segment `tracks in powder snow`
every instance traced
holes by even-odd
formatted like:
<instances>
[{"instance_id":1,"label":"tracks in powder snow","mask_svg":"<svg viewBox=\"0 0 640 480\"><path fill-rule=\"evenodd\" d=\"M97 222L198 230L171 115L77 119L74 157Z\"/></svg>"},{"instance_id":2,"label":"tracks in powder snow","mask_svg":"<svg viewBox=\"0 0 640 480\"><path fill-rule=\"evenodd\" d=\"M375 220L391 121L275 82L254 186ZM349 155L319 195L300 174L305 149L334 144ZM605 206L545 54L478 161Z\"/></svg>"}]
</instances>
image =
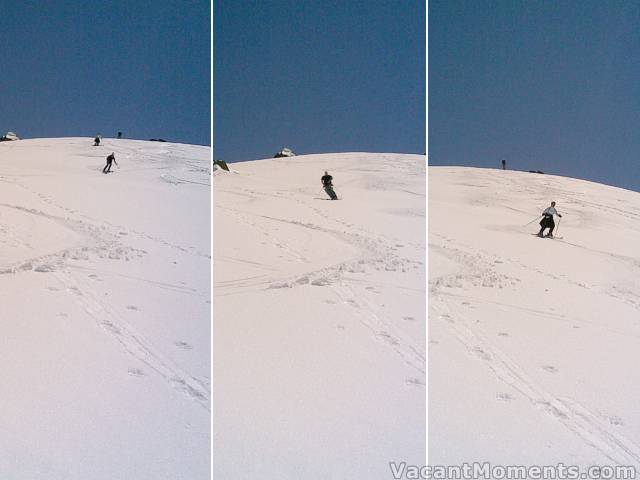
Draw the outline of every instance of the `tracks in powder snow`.
<instances>
[{"instance_id":1,"label":"tracks in powder snow","mask_svg":"<svg viewBox=\"0 0 640 480\"><path fill-rule=\"evenodd\" d=\"M424 352L391 321L383 315L376 312L377 308L371 302L366 300L362 295L357 295L354 290L343 283L339 286L329 287L343 304L352 309L354 316L364 327L370 331L373 337L387 345L401 358L404 363L419 374L419 378L414 377L406 378L405 383L414 385L418 384L425 385L426 361Z\"/></svg>"},{"instance_id":2,"label":"tracks in powder snow","mask_svg":"<svg viewBox=\"0 0 640 480\"><path fill-rule=\"evenodd\" d=\"M486 365L500 381L517 391L527 399L533 407L552 417L583 440L586 444L596 449L612 462L622 465L640 465L640 446L622 435L610 431L611 419L594 413L575 399L555 396L540 385L507 355L489 341L478 330L473 328L473 320L457 308L439 298L433 298L430 304L430 318L442 322L452 334L469 352Z\"/></svg>"},{"instance_id":3,"label":"tracks in powder snow","mask_svg":"<svg viewBox=\"0 0 640 480\"><path fill-rule=\"evenodd\" d=\"M198 403L203 408L210 412L210 392L207 383L190 375L178 367L147 339L133 328L116 310L107 303L99 299L95 292L76 281L72 273L58 271L53 273L54 276L67 292L73 295L76 301L98 326L112 336L128 354L144 364L161 377L172 388L183 393ZM136 377L141 374L140 370L134 369L129 372Z\"/></svg>"},{"instance_id":4,"label":"tracks in powder snow","mask_svg":"<svg viewBox=\"0 0 640 480\"><path fill-rule=\"evenodd\" d=\"M472 254L466 252L461 244L453 244L452 239L439 235L431 235L444 240L444 244L430 244L430 249L447 258L461 269L430 281L429 318L431 322L437 322L459 342L471 356L488 368L499 381L521 394L535 409L549 416L579 437L586 444L595 449L612 462L622 465L640 465L640 445L618 432L613 432L611 426L618 423L619 419L594 412L573 398L555 395L537 381L475 326L476 321L469 312L470 302L460 302L462 298L471 298L441 290L470 284L479 287L516 286L509 277L498 275L494 270L495 265L486 260L492 256L483 252ZM542 316L563 321L569 321L564 316L534 309L527 309L521 306L499 304L507 307L526 310L533 315ZM506 262L547 277L548 273L516 261L504 259L496 260L498 265ZM554 280L567 282L577 287L581 284L554 276ZM552 365L541 367L552 373L557 371ZM509 394L497 394L498 398L510 399ZM488 300L475 299L476 302L495 303Z\"/></svg>"},{"instance_id":5,"label":"tracks in powder snow","mask_svg":"<svg viewBox=\"0 0 640 480\"><path fill-rule=\"evenodd\" d=\"M158 375L171 388L184 394L199 404L204 410L210 411L210 388L208 382L194 377L181 369L120 315L117 308L104 301L85 283L77 281L70 268L96 271L78 264L71 266L68 261L87 261L94 257L115 261L143 257L147 252L128 245L133 236L148 240L178 253L210 258L208 253L199 252L196 248L177 245L158 237L107 222L103 222L60 204L51 197L41 193L17 181L5 181L31 194L33 198L47 206L46 210L60 213L56 215L38 209L2 203L0 206L23 216L32 226L38 222L48 222L59 227L61 232L68 231L73 241L61 242L45 254L17 260L6 266L0 265L0 274L14 274L30 271L46 273L52 276L75 301L96 325L113 338L126 352ZM150 284L156 287L205 298L209 296L183 285L176 285L115 272L111 274ZM4 237L29 253L33 250L26 240L6 229ZM133 376L145 375L141 370L134 368L128 372ZM178 348L188 348L187 344L177 343Z\"/></svg>"},{"instance_id":6,"label":"tracks in powder snow","mask_svg":"<svg viewBox=\"0 0 640 480\"><path fill-rule=\"evenodd\" d=\"M388 348L414 373L404 379L407 385L425 385L426 381L424 346L407 334L404 323L425 314L407 316L403 319L389 318L383 307L395 290L406 288L394 282L395 275L412 275L424 268L424 263L407 257L403 249L422 251L425 246L405 239L391 238L365 229L353 223L328 214L319 208L294 196L287 201L293 200L303 208L300 218L309 219L317 221L303 221L258 213L226 205L216 206L253 231L262 236L273 246L283 251L290 260L299 266L298 273L282 275L283 271L263 262L251 262L231 258L217 257L222 260L248 263L259 271L254 275L214 282L214 289L218 297L272 289L286 289L310 287L326 288L330 293L331 303L337 303L347 310L349 318L354 319L371 334L371 338ZM336 263L319 266L308 254L293 246L290 241L291 231L287 237L278 237L273 226L279 224L294 227L298 237L310 239L320 234L340 244L348 246L354 253ZM390 276L382 294L365 281L371 271ZM241 190L233 193L253 199L259 194L252 190ZM424 292L416 282L415 294L423 298ZM278 193L266 197L284 197ZM413 289L407 287L406 292L413 293Z\"/></svg>"},{"instance_id":7,"label":"tracks in powder snow","mask_svg":"<svg viewBox=\"0 0 640 480\"><path fill-rule=\"evenodd\" d=\"M125 235L135 235L141 238L149 240L180 252L194 254L200 257L211 259L210 253L199 251L196 247L180 245L170 242L160 237L141 231L133 229L107 221L94 218L75 209L68 208L58 202L52 197L37 191L22 182L15 180L8 180L0 178L4 182L22 189L38 199L38 201L62 212L62 216L57 216L33 209L28 209L24 207L9 205L5 206L40 215L68 225L73 229L78 229L78 224L82 230L92 229L93 233L106 234L105 230L90 226L96 224L107 226L117 233L114 237ZM81 218L84 220L72 220L71 217Z\"/></svg>"}]
</instances>

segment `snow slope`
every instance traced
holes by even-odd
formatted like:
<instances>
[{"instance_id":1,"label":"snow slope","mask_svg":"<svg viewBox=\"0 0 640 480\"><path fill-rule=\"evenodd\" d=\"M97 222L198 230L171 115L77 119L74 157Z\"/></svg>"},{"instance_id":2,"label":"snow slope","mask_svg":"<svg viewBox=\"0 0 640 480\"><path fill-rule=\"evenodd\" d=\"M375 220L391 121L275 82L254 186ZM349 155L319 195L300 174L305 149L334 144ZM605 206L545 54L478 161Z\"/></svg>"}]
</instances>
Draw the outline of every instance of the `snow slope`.
<instances>
[{"instance_id":1,"label":"snow slope","mask_svg":"<svg viewBox=\"0 0 640 480\"><path fill-rule=\"evenodd\" d=\"M429 464L459 465L464 462L484 461L505 465L554 465L559 462L571 465L640 465L640 377L637 366L640 329L640 194L594 183L555 176L485 169L430 167L429 178ZM541 239L530 234L538 231L537 221L525 226L554 199L561 214L558 239Z\"/></svg>"},{"instance_id":2,"label":"snow slope","mask_svg":"<svg viewBox=\"0 0 640 480\"><path fill-rule=\"evenodd\" d=\"M210 153L208 147L126 140L105 139L99 148L88 138L59 138L0 143L0 340L2 400L0 411L0 479L204 479L210 476ZM101 173L105 157L113 151L120 166L107 176Z\"/></svg>"},{"instance_id":3,"label":"snow slope","mask_svg":"<svg viewBox=\"0 0 640 480\"><path fill-rule=\"evenodd\" d=\"M232 172L217 170L214 177L213 356L214 394L214 477L240 479L391 479L390 461L424 464L426 455L425 434L425 156L352 153L300 156L232 164ZM327 169L332 175L340 201L330 201L321 188L320 178Z\"/></svg>"}]
</instances>

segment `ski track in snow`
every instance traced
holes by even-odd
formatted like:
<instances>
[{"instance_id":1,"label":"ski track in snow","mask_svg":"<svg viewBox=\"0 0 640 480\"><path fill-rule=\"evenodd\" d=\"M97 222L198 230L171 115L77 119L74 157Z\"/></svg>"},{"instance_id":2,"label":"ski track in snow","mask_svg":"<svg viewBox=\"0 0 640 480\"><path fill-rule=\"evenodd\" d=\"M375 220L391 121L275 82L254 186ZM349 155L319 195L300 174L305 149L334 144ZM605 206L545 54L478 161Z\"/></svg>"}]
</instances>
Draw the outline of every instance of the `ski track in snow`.
<instances>
[{"instance_id":1,"label":"ski track in snow","mask_svg":"<svg viewBox=\"0 0 640 480\"><path fill-rule=\"evenodd\" d=\"M453 304L433 296L430 308L430 318L440 320L461 344L489 368L500 381L517 391L528 399L532 407L551 416L577 435L588 445L598 450L611 461L619 465L635 465L640 463L640 446L619 433L611 432L611 423L608 418L596 414L574 399L563 397L556 397L537 383L507 355L478 331L473 328L474 320ZM556 367L542 367L554 373Z\"/></svg>"},{"instance_id":2,"label":"ski track in snow","mask_svg":"<svg viewBox=\"0 0 640 480\"><path fill-rule=\"evenodd\" d=\"M106 256L112 259L118 259L123 258L127 260L131 257L142 256L144 252L128 246L119 241L118 236L83 220L74 220L68 217L62 217L49 214L40 210L2 203L0 207L8 208L29 216L47 219L76 234L78 238L73 246L38 256L25 258L11 262L7 265L0 265L0 274L13 273L41 268L55 269L60 267L68 260L87 260L90 254L102 257Z\"/></svg>"},{"instance_id":3,"label":"ski track in snow","mask_svg":"<svg viewBox=\"0 0 640 480\"><path fill-rule=\"evenodd\" d=\"M153 454L167 459L162 468L167 477L209 478L210 455L208 451L211 385L208 375L209 356L198 339L209 337L208 309L211 288L204 272L209 270L211 255L199 234L211 219L207 204L210 181L209 154L207 147L110 140L112 145L93 150L88 138L23 140L18 144L0 146L2 198L0 202L0 280L12 293L3 306L7 343L14 361L30 375L26 388L49 389L52 406L41 410L32 392L15 383L5 402L3 423L27 412L29 418L9 428L8 437L30 438L37 427L48 425L34 450L11 460L12 454L0 461L0 471L10 478L38 478L36 461L47 465L48 479L101 478L119 476L119 468L141 479L158 478L157 471L147 460ZM102 401L122 418L114 422L110 415L87 422L78 421L87 413L99 408ZM122 166L115 176L103 176L100 171L112 147ZM93 376L97 385L86 385L86 392L66 392L78 378L90 382ZM71 397L84 406L79 410L52 407ZM150 212L148 206L160 200L170 202L169 208ZM127 455L128 441L140 442L138 456ZM9 367L2 378L10 383L19 375ZM78 451L71 472L68 468L68 450ZM63 355L65 344L82 343L68 353L70 360ZM119 435L123 442L102 443L103 428L106 439ZM183 227L177 236L169 225L174 221ZM148 445L140 440L146 435L159 435ZM33 299L16 289L15 285L26 286ZM155 404L137 405L138 396ZM51 433L59 429L61 438L52 441ZM92 357L93 342L100 357ZM114 468L113 457L124 459ZM55 372L58 362L67 367ZM200 214L193 208L204 205Z\"/></svg>"},{"instance_id":4,"label":"ski track in snow","mask_svg":"<svg viewBox=\"0 0 640 480\"><path fill-rule=\"evenodd\" d=\"M1 178L0 181L20 187L46 206L53 208L66 216L56 216L37 209L2 203L0 207L9 208L25 214L48 219L78 234L81 240L75 248L67 248L41 256L23 259L19 262L4 266L0 265L0 274L12 274L25 271L51 272L67 292L73 293L76 300L95 321L100 326L113 335L129 353L158 373L175 388L183 391L210 411L209 400L210 395L206 382L189 376L161 354L159 350L132 329L117 312L106 303L99 300L97 295L85 284L81 286L69 271L69 268L87 269L78 265L66 265L71 260L89 260L90 256L128 261L135 257L143 257L148 252L126 245L122 240L123 236L139 236L180 252L210 258L210 254L197 251L194 247L185 247L171 243L161 238L105 221L101 221L74 209L68 208L55 201L51 196L39 192L19 181ZM117 275L151 284L159 287L207 298L207 294L187 287L116 273ZM140 153L139 149L129 149L129 156L142 156L148 159L167 161L167 157L163 154L152 156ZM193 165L196 171L203 173L203 169Z\"/></svg>"},{"instance_id":5,"label":"ski track in snow","mask_svg":"<svg viewBox=\"0 0 640 480\"><path fill-rule=\"evenodd\" d=\"M622 433L619 428L623 423L620 415L604 414L576 397L555 394L554 389L537 380L533 374L504 351L510 335L507 331L499 332L495 338L487 334L486 323L492 321L486 312L513 311L515 320L523 315L532 320L542 318L579 328L584 327L623 339L640 338L639 334L620 327L620 323L595 321L569 309L560 314L545 306L530 307L519 302L512 294L523 290L523 281L544 285L553 291L581 291L590 292L640 311L640 291L631 285L625 287L615 283L591 283L582 275L570 275L535 261L496 243L491 244L491 252L479 247L473 236L486 233L444 233L451 229L444 226L429 232L429 250L436 263L430 268L429 289L429 318L432 325L437 324L440 337L445 333L461 344L469 356L489 370L497 380L527 400L532 411L549 416L613 464L624 465L640 465L640 445L635 438ZM556 199L565 215L561 226L567 239L543 244L548 249L576 249L566 252L572 255L585 255L584 259L596 259L603 265L617 265L620 272L640 272L640 258L594 247L566 232L568 228L576 228L571 224L599 225L601 213L610 222L629 222L629 235L640 231L640 211L632 208L621 208L596 201L587 201L582 193L557 186L566 179L537 179L547 187L543 189L530 186L524 180L503 179L498 175L477 169L464 170L465 177L478 179L476 183L451 181L463 175L454 169L436 169L430 182L440 182L461 195L452 204L461 198L474 208L504 208L530 218L532 212L509 205L514 190L525 198L529 195L542 206L548 203L548 199ZM497 232L520 232L538 227L536 222L528 227L489 227ZM558 368L541 360L539 368L551 375L558 375ZM496 400L504 402L514 401L514 396L504 392L496 392ZM437 270L446 258L449 267L439 275ZM461 217L453 225L459 226L468 220ZM483 194L473 192L478 187L489 190ZM429 344L437 345L439 340L431 338ZM496 289L502 290L498 297L492 293ZM441 368L434 361L429 368ZM521 241L528 242L531 237L525 235ZM430 354L438 358L437 350Z\"/></svg>"},{"instance_id":6,"label":"ski track in snow","mask_svg":"<svg viewBox=\"0 0 640 480\"><path fill-rule=\"evenodd\" d=\"M30 212L48 216L57 220L71 222L70 217L76 217L83 218L88 224L98 224L108 226L121 235L136 235L174 249L181 252L190 253L194 253L199 256L207 258L211 258L210 253L197 251L195 247L178 245L156 236L107 221L97 219L77 210L66 207L55 201L51 196L38 192L21 182L13 180L3 180L7 183L18 186L31 194L45 204L63 212L64 217L54 217L35 210L30 210ZM9 205L4 205L8 207L18 208L26 211L25 207L17 207Z\"/></svg>"},{"instance_id":7,"label":"ski track in snow","mask_svg":"<svg viewBox=\"0 0 640 480\"><path fill-rule=\"evenodd\" d=\"M77 303L81 305L86 313L95 321L98 326L110 334L127 352L159 375L172 387L184 393L197 402L206 410L210 412L210 395L207 382L189 375L172 362L156 347L146 338L138 332L112 307L106 302L100 300L98 295L90 288L79 283L71 273L55 272L54 276L65 291L73 295Z\"/></svg>"},{"instance_id":8,"label":"ski track in snow","mask_svg":"<svg viewBox=\"0 0 640 480\"><path fill-rule=\"evenodd\" d=\"M445 240L448 250L456 253L449 255L463 267L462 273L437 278L430 282L430 318L439 319L466 349L490 368L499 380L518 391L528 399L533 407L552 416L581 438L589 445L603 453L609 460L619 465L640 464L640 446L634 442L617 433L610 432L611 423L607 417L603 418L571 398L555 397L538 384L506 354L473 327L474 319L460 307L464 298L471 300L466 306L477 305L485 301L477 298L462 297L448 292L441 292L439 287L460 287L462 282L467 282L475 286L495 287L497 282L487 282L487 279L500 279L487 263L482 264L488 255L484 253L472 255L463 253L461 249L451 246L452 240L433 232L432 237L439 237ZM535 315L551 317L565 322L570 320L562 316L542 310L527 309ZM540 275L549 276L548 272L530 267L522 262L513 262L525 269L531 270ZM553 280L559 280L576 285L581 284L552 275ZM437 249L440 247L430 244L429 249ZM555 367L545 367L553 373ZM503 263L510 260L503 258L499 262ZM621 335L629 335L624 332L617 332ZM503 280L509 277L502 276ZM523 309L517 306L513 308Z\"/></svg>"},{"instance_id":9,"label":"ski track in snow","mask_svg":"<svg viewBox=\"0 0 640 480\"><path fill-rule=\"evenodd\" d=\"M341 220L338 215L331 216L308 201L293 197L294 201L307 211L300 214L301 218L319 218L325 226L268 215L257 215L251 211L220 205L216 207L233 215L237 222L244 224L268 238L270 243L285 252L288 257L294 259L303 265L310 262L302 253L287 244L286 239L273 236L273 223L282 223L294 226L303 231L325 233L353 247L358 253L349 260L301 272L294 277L283 277L276 274L267 274L225 281L214 282L215 295L220 297L268 289L293 288L307 285L328 287L344 306L349 308L362 325L370 331L374 339L388 346L411 368L421 375L425 375L425 356L419 347L406 336L395 320L389 319L377 312L377 308L363 295L361 282L366 280L357 277L371 270L394 272L403 272L424 268L423 262L412 260L397 253L399 243L420 250L420 243L408 241L404 238L387 238L352 223ZM241 189L233 192L251 200L258 200L265 196L284 198L284 194L266 194L255 190ZM273 273L274 266L267 264L256 264L262 268ZM247 260L234 259L240 263ZM355 275L353 280L347 275ZM424 385L424 380L416 383Z\"/></svg>"},{"instance_id":10,"label":"ski track in snow","mask_svg":"<svg viewBox=\"0 0 640 480\"><path fill-rule=\"evenodd\" d=\"M214 444L214 473L222 477L236 476L241 465L250 464L252 469L236 478L382 478L387 475L389 458L401 458L418 464L424 461L424 393L426 385L424 318L425 274L425 196L422 192L425 164L425 156L349 153L262 160L232 165L232 172L214 171L214 373L218 378L214 392L224 392L213 409L220 419L219 439ZM319 180L325 168L332 173L340 201L324 201ZM246 391L260 391L255 414L236 411L236 404L244 404ZM264 451L261 433L269 430L274 419L282 419L276 432L270 433L269 448ZM252 378L246 372L258 372L268 380ZM359 442L365 437L373 448L362 448ZM230 338L243 346L232 347Z\"/></svg>"}]
</instances>

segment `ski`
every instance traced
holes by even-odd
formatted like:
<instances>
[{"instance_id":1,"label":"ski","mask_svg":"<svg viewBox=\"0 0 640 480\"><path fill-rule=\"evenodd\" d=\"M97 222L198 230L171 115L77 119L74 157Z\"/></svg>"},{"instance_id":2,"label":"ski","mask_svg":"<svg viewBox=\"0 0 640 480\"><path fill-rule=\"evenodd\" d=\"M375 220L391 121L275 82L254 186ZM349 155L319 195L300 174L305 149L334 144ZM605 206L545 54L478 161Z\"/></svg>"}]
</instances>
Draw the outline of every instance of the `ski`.
<instances>
[{"instance_id":1,"label":"ski","mask_svg":"<svg viewBox=\"0 0 640 480\"><path fill-rule=\"evenodd\" d=\"M539 238L553 239L557 239L560 240L564 238L565 237L553 236L541 236L535 233L531 234L531 235L535 236Z\"/></svg>"}]
</instances>

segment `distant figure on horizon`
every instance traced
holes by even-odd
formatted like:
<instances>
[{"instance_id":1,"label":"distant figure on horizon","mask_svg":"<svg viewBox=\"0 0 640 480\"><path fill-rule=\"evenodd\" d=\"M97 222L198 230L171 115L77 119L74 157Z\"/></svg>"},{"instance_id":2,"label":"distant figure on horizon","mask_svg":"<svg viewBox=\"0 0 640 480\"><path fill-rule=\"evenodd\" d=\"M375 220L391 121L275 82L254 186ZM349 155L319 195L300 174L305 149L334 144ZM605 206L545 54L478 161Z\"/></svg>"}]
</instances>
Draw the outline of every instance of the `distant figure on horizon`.
<instances>
[{"instance_id":1,"label":"distant figure on horizon","mask_svg":"<svg viewBox=\"0 0 640 480\"><path fill-rule=\"evenodd\" d=\"M562 215L558 213L555 208L556 202L552 200L551 206L544 210L542 214L543 217L539 224L540 224L541 228L538 234L539 237L544 237L543 233L546 228L550 229L546 236L547 237L553 237L553 231L555 227L555 223L553 217L555 214L562 219Z\"/></svg>"},{"instance_id":2,"label":"distant figure on horizon","mask_svg":"<svg viewBox=\"0 0 640 480\"><path fill-rule=\"evenodd\" d=\"M115 162L117 166L118 165L116 159L115 161L115 156L113 151L106 159L106 164L102 171L106 174L106 173L110 173L112 164L112 162Z\"/></svg>"},{"instance_id":3,"label":"distant figure on horizon","mask_svg":"<svg viewBox=\"0 0 640 480\"><path fill-rule=\"evenodd\" d=\"M503 159L501 162L502 164L502 169L505 170L506 170L506 160Z\"/></svg>"},{"instance_id":4,"label":"distant figure on horizon","mask_svg":"<svg viewBox=\"0 0 640 480\"><path fill-rule=\"evenodd\" d=\"M122 133L120 130L117 135L117 138L120 139L122 138Z\"/></svg>"},{"instance_id":5,"label":"distant figure on horizon","mask_svg":"<svg viewBox=\"0 0 640 480\"><path fill-rule=\"evenodd\" d=\"M96 136L94 139L94 146L99 146L100 144L100 136Z\"/></svg>"},{"instance_id":6,"label":"distant figure on horizon","mask_svg":"<svg viewBox=\"0 0 640 480\"><path fill-rule=\"evenodd\" d=\"M338 198L334 190L333 189L332 181L333 177L329 175L327 171L325 171L324 174L325 175L321 177L321 179L325 192L330 196L331 200L337 200Z\"/></svg>"}]
</instances>

